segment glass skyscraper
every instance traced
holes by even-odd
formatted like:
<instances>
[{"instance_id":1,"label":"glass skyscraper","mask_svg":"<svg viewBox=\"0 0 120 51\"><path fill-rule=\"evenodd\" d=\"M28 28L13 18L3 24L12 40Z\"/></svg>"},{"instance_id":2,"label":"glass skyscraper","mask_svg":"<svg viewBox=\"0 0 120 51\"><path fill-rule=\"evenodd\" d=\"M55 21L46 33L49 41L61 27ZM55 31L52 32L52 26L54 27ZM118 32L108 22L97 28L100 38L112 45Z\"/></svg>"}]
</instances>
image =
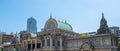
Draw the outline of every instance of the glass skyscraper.
<instances>
[{"instance_id":1,"label":"glass skyscraper","mask_svg":"<svg viewBox=\"0 0 120 51\"><path fill-rule=\"evenodd\" d=\"M36 20L32 17L31 17L27 19L27 31L31 33L36 33L37 31L37 24Z\"/></svg>"}]
</instances>

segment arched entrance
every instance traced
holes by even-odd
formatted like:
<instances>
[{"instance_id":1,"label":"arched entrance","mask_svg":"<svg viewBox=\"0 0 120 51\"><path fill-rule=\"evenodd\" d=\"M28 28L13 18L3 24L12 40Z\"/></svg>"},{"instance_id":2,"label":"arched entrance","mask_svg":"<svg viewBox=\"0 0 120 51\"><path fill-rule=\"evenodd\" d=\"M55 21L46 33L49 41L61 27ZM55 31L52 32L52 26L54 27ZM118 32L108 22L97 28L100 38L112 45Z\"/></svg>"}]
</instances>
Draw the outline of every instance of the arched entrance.
<instances>
[{"instance_id":1,"label":"arched entrance","mask_svg":"<svg viewBox=\"0 0 120 51\"><path fill-rule=\"evenodd\" d=\"M83 43L81 46L80 51L93 51L93 47L94 48L91 44L87 43Z\"/></svg>"}]
</instances>

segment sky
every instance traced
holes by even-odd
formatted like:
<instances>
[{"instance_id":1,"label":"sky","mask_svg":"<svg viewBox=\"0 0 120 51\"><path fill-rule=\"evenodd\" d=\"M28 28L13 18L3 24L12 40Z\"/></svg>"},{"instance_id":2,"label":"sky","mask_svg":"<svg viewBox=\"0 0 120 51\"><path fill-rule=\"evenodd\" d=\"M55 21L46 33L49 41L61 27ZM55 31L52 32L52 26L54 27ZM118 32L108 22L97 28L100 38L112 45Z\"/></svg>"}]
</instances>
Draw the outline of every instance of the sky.
<instances>
[{"instance_id":1,"label":"sky","mask_svg":"<svg viewBox=\"0 0 120 51\"><path fill-rule=\"evenodd\" d=\"M37 20L37 24L38 32L40 32L42 27L43 29L45 24L45 23L50 17L50 13L52 13L52 17L56 19L56 20L60 19L62 21L68 20L67 21L72 27L74 32L80 33L91 32L97 31L98 27L99 29L100 21L102 13L103 12L106 19L108 23L109 28L110 27L115 26L120 26L120 0L0 0L0 30L1 32L5 32L9 34L11 32L19 32L23 30L26 30L27 20L28 18L33 17Z\"/></svg>"}]
</instances>

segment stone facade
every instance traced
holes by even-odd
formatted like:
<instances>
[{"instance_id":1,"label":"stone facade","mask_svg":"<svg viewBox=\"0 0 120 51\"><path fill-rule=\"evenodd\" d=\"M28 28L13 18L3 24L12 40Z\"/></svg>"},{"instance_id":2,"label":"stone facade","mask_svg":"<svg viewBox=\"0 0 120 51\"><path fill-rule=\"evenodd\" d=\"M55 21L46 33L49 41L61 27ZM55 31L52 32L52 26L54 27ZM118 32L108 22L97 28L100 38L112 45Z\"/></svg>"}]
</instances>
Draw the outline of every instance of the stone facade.
<instances>
[{"instance_id":1,"label":"stone facade","mask_svg":"<svg viewBox=\"0 0 120 51\"><path fill-rule=\"evenodd\" d=\"M36 36L30 35L32 34L26 31L21 31L20 34L21 34L20 37L21 41L20 45L16 46L17 47L21 46L19 47L20 51L117 51L117 42L118 38L113 34L112 34L108 28L107 22L104 17L104 14L102 14L102 18L100 24L100 28L98 29L97 34L89 36L84 37L80 37L80 34L75 32L74 32L72 27L69 23L57 20L56 20L50 16L50 17L47 22L46 22L44 27L41 32L37 32L36 35L38 36Z\"/></svg>"},{"instance_id":2,"label":"stone facade","mask_svg":"<svg viewBox=\"0 0 120 51\"><path fill-rule=\"evenodd\" d=\"M84 49L89 48L89 50L99 51L103 50L102 51L105 49L111 51L114 49L118 50L117 49L117 41L116 43L117 38L115 36L107 34L103 34L105 35L97 35L84 38L73 39L69 39L67 42L67 46L68 44L67 48L69 51L69 49L73 50L77 49L75 50L81 50L79 49L83 50L81 49L86 50ZM84 47L85 46L83 45L87 46L89 47ZM86 44L87 44L89 45L84 45ZM74 49L71 49L72 48Z\"/></svg>"},{"instance_id":3,"label":"stone facade","mask_svg":"<svg viewBox=\"0 0 120 51\"><path fill-rule=\"evenodd\" d=\"M22 43L26 49L26 51L38 51L42 50L43 51L43 50L50 51L67 51L65 50L72 51L117 51L117 37L112 34L108 28L107 22L104 17L104 14L102 14L102 18L100 24L100 28L98 30L97 34L95 35L85 37L81 37L80 38L79 33L73 32L72 27L70 24L62 22L59 23L59 22L51 17L50 18L46 23L44 29L40 32L37 33L37 37L31 38L33 37L23 40ZM66 27L63 26L65 25Z\"/></svg>"}]
</instances>

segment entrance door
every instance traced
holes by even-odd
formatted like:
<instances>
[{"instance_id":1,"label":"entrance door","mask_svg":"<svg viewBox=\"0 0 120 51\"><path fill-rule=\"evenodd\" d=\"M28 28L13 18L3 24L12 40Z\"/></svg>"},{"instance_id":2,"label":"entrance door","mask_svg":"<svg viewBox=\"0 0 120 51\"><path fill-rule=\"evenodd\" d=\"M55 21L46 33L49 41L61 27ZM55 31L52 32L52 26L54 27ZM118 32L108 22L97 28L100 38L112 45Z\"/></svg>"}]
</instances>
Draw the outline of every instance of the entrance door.
<instances>
[{"instance_id":1,"label":"entrance door","mask_svg":"<svg viewBox=\"0 0 120 51\"><path fill-rule=\"evenodd\" d=\"M81 46L80 50L83 51L92 51L92 50L91 46L87 43L85 43Z\"/></svg>"}]
</instances>

